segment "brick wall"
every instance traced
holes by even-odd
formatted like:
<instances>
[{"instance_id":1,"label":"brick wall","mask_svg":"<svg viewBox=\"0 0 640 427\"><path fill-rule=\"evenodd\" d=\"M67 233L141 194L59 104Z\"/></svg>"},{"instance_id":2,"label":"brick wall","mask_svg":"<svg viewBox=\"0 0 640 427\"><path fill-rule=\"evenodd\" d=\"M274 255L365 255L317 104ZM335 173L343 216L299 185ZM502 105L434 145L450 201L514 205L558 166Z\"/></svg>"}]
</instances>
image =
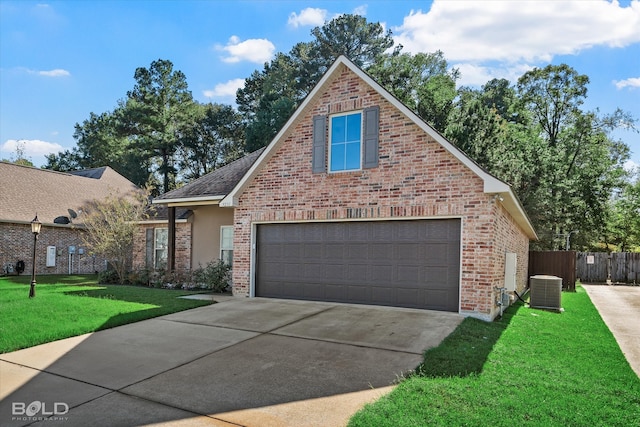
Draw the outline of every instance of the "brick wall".
<instances>
[{"instance_id":1,"label":"brick wall","mask_svg":"<svg viewBox=\"0 0 640 427\"><path fill-rule=\"evenodd\" d=\"M462 221L461 313L488 320L496 316L495 286L504 282L504 249L519 252L519 268L526 265L527 238L491 196L484 193L482 180L354 74L344 66L339 75L296 122L284 137L284 141L240 197L235 213L234 261L233 278L235 295L248 295L250 287L251 226L256 221L348 220L355 218L414 218L461 217ZM379 167L354 172L312 174L312 116L361 109L376 105L380 107Z\"/></svg>"},{"instance_id":2,"label":"brick wall","mask_svg":"<svg viewBox=\"0 0 640 427\"><path fill-rule=\"evenodd\" d=\"M191 223L176 223L176 236L175 259L175 266L177 270L187 270L191 269L191 257L192 253L191 234ZM146 230L157 228L168 228L168 224L141 224L138 229L134 238L133 259L133 270L139 270L147 268L146 255Z\"/></svg>"},{"instance_id":3,"label":"brick wall","mask_svg":"<svg viewBox=\"0 0 640 427\"><path fill-rule=\"evenodd\" d=\"M103 271L106 267L104 258L90 256L82 240L83 229L60 226L47 226L43 225L37 241L36 250L36 274L70 274L90 274L96 271ZM23 224L1 223L0 228L0 267L8 263L15 264L18 260L22 260L26 263L24 274L30 275L32 270L33 242L33 236L30 224ZM56 246L56 260L54 267L46 267L46 254L48 246ZM70 261L68 246L75 246L76 252L71 260L71 271L69 267ZM80 249L84 250L84 254L79 254Z\"/></svg>"}]
</instances>

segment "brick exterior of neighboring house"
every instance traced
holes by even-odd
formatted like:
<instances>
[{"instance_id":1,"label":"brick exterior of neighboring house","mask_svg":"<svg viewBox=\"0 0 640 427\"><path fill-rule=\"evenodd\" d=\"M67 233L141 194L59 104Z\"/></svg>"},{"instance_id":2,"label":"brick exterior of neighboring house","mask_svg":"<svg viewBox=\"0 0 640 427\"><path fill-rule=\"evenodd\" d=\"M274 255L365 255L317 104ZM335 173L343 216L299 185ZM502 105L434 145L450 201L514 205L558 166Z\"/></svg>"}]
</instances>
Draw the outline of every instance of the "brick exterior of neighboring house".
<instances>
[{"instance_id":1,"label":"brick exterior of neighboring house","mask_svg":"<svg viewBox=\"0 0 640 427\"><path fill-rule=\"evenodd\" d=\"M128 196L139 190L135 185L109 167L98 168L68 173L64 173L0 162L0 246L0 274L5 271L15 272L16 261L23 261L25 265L24 275L32 272L33 236L30 223L36 214L43 225L36 244L36 274L88 274L105 270L107 265L106 260L99 256L92 256L83 241L84 227L83 220L83 211L91 201L102 199L110 195Z\"/></svg>"},{"instance_id":2,"label":"brick exterior of neighboring house","mask_svg":"<svg viewBox=\"0 0 640 427\"><path fill-rule=\"evenodd\" d=\"M167 221L156 221L142 222L136 233L134 240L132 265L134 270L150 269L154 269L154 230L158 228L168 228ZM176 270L191 270L191 231L192 233L191 223L186 221L182 221L176 224L176 231L175 254L176 258L175 265Z\"/></svg>"}]
</instances>

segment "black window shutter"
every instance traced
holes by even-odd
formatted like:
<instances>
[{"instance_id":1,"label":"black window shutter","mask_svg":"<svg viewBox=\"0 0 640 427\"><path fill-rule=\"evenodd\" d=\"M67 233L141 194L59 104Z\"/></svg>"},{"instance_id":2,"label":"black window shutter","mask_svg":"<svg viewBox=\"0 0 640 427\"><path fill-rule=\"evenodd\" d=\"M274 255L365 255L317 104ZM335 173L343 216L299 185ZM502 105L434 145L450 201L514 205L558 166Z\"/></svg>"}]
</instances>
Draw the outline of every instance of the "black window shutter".
<instances>
[{"instance_id":1,"label":"black window shutter","mask_svg":"<svg viewBox=\"0 0 640 427\"><path fill-rule=\"evenodd\" d=\"M363 168L373 168L378 166L379 150L379 106L374 106L365 109L363 113L364 114L363 133L363 149L364 155Z\"/></svg>"},{"instance_id":2,"label":"black window shutter","mask_svg":"<svg viewBox=\"0 0 640 427\"><path fill-rule=\"evenodd\" d=\"M314 116L313 121L313 142L312 165L312 173L324 173L326 170L326 151L327 147L326 134L326 116Z\"/></svg>"},{"instance_id":3,"label":"black window shutter","mask_svg":"<svg viewBox=\"0 0 640 427\"><path fill-rule=\"evenodd\" d=\"M146 268L154 268L153 261L154 236L154 229L149 227L146 231Z\"/></svg>"}]
</instances>

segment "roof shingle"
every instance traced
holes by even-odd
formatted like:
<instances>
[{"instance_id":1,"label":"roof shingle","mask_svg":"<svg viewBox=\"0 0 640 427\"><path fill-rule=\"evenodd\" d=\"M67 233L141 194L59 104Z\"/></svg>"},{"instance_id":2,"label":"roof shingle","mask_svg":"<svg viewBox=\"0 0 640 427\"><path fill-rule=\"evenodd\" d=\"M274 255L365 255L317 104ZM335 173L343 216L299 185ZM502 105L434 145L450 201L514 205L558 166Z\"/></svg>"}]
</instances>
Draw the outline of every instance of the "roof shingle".
<instances>
[{"instance_id":1,"label":"roof shingle","mask_svg":"<svg viewBox=\"0 0 640 427\"><path fill-rule=\"evenodd\" d=\"M79 213L92 201L102 199L111 194L131 195L139 190L135 185L112 169L107 167L90 170L85 174L81 171L74 173L66 173L18 165L6 162L0 162L0 221L7 222L30 222L37 213L39 220L46 224L52 224L57 216L70 216L69 209ZM82 223L81 214L72 222Z\"/></svg>"},{"instance_id":2,"label":"roof shingle","mask_svg":"<svg viewBox=\"0 0 640 427\"><path fill-rule=\"evenodd\" d=\"M155 201L159 202L163 200L188 199L193 197L212 196L225 196L231 191L242 178L264 150L263 147L214 171L197 179L182 187L168 192L156 198Z\"/></svg>"}]
</instances>

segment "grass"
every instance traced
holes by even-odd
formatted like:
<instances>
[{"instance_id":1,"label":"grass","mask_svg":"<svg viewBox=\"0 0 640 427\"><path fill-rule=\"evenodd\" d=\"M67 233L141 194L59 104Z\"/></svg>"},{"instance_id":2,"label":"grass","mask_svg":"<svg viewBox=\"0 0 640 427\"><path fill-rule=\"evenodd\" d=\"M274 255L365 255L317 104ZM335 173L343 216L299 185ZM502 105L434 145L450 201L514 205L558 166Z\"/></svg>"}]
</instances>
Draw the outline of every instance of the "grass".
<instances>
[{"instance_id":1,"label":"grass","mask_svg":"<svg viewBox=\"0 0 640 427\"><path fill-rule=\"evenodd\" d=\"M613 336L600 317L583 288L578 287L576 293L563 293L562 302L565 312L560 313L531 309L520 303L509 308L501 320L490 323L468 318L438 347L426 352L423 364L391 393L357 413L349 422L350 427L375 426L586 426L640 426L640 380L628 365Z\"/></svg>"},{"instance_id":2,"label":"grass","mask_svg":"<svg viewBox=\"0 0 640 427\"><path fill-rule=\"evenodd\" d=\"M97 285L97 276L37 276L36 298L28 299L30 277L24 276L0 277L0 354L60 339L134 322L175 312L210 304L210 301L180 299L176 297L199 292L178 291L130 286L110 285Z\"/></svg>"}]
</instances>

